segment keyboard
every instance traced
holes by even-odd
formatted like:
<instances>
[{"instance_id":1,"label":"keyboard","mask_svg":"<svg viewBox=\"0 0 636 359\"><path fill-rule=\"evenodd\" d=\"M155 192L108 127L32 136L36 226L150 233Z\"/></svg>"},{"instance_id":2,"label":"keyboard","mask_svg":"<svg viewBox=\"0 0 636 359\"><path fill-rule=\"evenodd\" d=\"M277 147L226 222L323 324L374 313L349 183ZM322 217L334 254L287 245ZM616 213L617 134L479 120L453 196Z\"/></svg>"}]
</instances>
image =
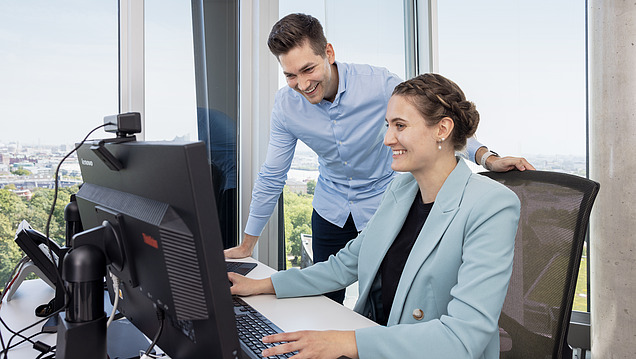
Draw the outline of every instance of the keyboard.
<instances>
[{"instance_id":1,"label":"keyboard","mask_svg":"<svg viewBox=\"0 0 636 359\"><path fill-rule=\"evenodd\" d=\"M242 275L246 275L248 273L257 266L257 263L246 262L230 261L226 261L227 272L234 272Z\"/></svg>"},{"instance_id":2,"label":"keyboard","mask_svg":"<svg viewBox=\"0 0 636 359\"><path fill-rule=\"evenodd\" d=\"M256 359L263 359L262 352L265 349L274 346L278 344L263 343L261 339L265 336L283 332L283 331L242 299L233 295L234 308L237 328L240 344L243 351L249 358ZM285 358L289 358L298 353L293 352L280 355L267 357L280 359Z\"/></svg>"}]
</instances>

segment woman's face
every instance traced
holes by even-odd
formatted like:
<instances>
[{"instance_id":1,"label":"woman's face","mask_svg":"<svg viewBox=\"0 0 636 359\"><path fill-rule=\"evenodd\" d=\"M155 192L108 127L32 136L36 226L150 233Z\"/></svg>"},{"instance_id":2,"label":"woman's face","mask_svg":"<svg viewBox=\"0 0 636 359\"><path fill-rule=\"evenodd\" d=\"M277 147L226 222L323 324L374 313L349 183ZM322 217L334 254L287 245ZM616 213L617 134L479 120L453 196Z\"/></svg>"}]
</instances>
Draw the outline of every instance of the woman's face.
<instances>
[{"instance_id":1,"label":"woman's face","mask_svg":"<svg viewBox=\"0 0 636 359\"><path fill-rule=\"evenodd\" d=\"M404 96L395 95L390 98L387 108L386 119L388 128L384 140L384 144L392 149L393 153L393 161L391 167L394 171L417 173L426 170L434 161L440 155L437 142L439 138L437 134L438 132L438 125L428 126L424 118L419 112Z\"/></svg>"}]
</instances>

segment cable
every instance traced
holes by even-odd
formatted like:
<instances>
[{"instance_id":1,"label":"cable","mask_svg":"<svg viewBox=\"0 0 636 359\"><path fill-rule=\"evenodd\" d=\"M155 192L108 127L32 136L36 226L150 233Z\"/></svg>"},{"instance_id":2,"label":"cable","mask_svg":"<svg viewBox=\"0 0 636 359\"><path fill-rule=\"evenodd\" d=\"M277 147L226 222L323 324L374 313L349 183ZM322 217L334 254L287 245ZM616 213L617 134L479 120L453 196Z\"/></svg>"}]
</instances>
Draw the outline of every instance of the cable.
<instances>
[{"instance_id":1,"label":"cable","mask_svg":"<svg viewBox=\"0 0 636 359\"><path fill-rule=\"evenodd\" d=\"M119 299L119 293L120 279L113 274L111 271L110 275L112 279L113 283L113 290L115 297L112 310L106 325L107 329L115 318L115 314L117 310Z\"/></svg>"},{"instance_id":2,"label":"cable","mask_svg":"<svg viewBox=\"0 0 636 359\"><path fill-rule=\"evenodd\" d=\"M49 238L50 226L51 220L54 212L59 190L59 171L63 162L72 154L83 145L91 134L97 130L113 123L106 123L92 129L78 145L66 155L62 159L59 163L56 169L54 177L54 195L52 204L49 213L46 224L45 236L47 241L47 245L51 258L54 258L52 250L52 246L50 244L51 239ZM65 296L65 307L69 295L68 290L65 285L61 287L64 288ZM55 271L57 278L60 283L64 283L58 271Z\"/></svg>"},{"instance_id":3,"label":"cable","mask_svg":"<svg viewBox=\"0 0 636 359\"><path fill-rule=\"evenodd\" d=\"M161 309L157 307L157 316L160 322L160 325L158 330L150 345L143 355L142 355L140 359L150 359L151 357L151 353L162 332L164 324L165 314L165 312Z\"/></svg>"},{"instance_id":4,"label":"cable","mask_svg":"<svg viewBox=\"0 0 636 359\"><path fill-rule=\"evenodd\" d=\"M13 335L8 342L6 348L3 339L1 340L3 349L1 353L3 353L14 347L23 343L26 341L33 343L30 339L35 335L33 335L30 337L26 337L12 330L0 316L0 323ZM23 340L17 344L13 346L9 346L12 339L12 338L16 336L16 335L22 338L23 338ZM0 334L0 338L2 338L1 333Z\"/></svg>"},{"instance_id":5,"label":"cable","mask_svg":"<svg viewBox=\"0 0 636 359\"><path fill-rule=\"evenodd\" d=\"M43 318L44 319L39 320L24 328L19 331L15 332L9 328L5 322L0 317L0 321L13 335L9 339L6 346L0 354L4 354L4 358L7 359L8 351L18 346L27 341L34 343L30 339L34 338L34 337L45 333L41 331L33 334L31 336L27 337L21 334L23 332L47 320L51 317L56 315L61 312L65 308L60 308L60 309ZM22 337L24 339L11 346L11 343L16 336Z\"/></svg>"},{"instance_id":6,"label":"cable","mask_svg":"<svg viewBox=\"0 0 636 359\"><path fill-rule=\"evenodd\" d=\"M47 218L45 235L50 256L54 259L52 248L49 236L50 234L50 225L57 200L59 189L59 171L63 162L80 147L85 143L90 135L99 129L114 124L109 122L98 126L91 130L77 146L62 158L56 169L54 177L54 195L52 204ZM6 359L8 355L8 351L16 346L21 344L28 340L21 333L44 321L66 309L68 302L69 292L65 285L60 286L64 289L65 299L65 305L61 308L42 319L16 332L12 331L3 321L3 323L13 334L7 343L6 349L3 342L3 350L0 354L4 354L4 358ZM11 343L16 336L20 336L25 339L12 346ZM55 271L59 283L64 283L58 270ZM35 334L37 335L42 334L42 332Z\"/></svg>"}]
</instances>

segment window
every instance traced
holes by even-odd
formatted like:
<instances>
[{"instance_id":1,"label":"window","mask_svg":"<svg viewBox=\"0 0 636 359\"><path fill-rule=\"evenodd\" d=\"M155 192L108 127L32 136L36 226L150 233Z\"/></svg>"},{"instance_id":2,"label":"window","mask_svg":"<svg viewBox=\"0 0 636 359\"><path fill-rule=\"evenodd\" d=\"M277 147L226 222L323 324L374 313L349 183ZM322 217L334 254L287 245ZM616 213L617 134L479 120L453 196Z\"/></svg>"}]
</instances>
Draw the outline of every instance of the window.
<instances>
[{"instance_id":1,"label":"window","mask_svg":"<svg viewBox=\"0 0 636 359\"><path fill-rule=\"evenodd\" d=\"M525 156L537 169L571 173L586 177L586 129L585 4L579 2L521 1L472 1L438 2L439 72L458 83L468 98L476 104L481 116L477 137L485 145L503 155ZM587 251L584 251L574 305L574 310L587 311Z\"/></svg>"},{"instance_id":2,"label":"window","mask_svg":"<svg viewBox=\"0 0 636 359\"><path fill-rule=\"evenodd\" d=\"M71 145L85 137L89 130L103 123L103 117L118 113L118 74L117 1L104 1L87 4L83 1L76 0L59 3L38 0L25 2L3 2L0 6L0 77L2 81L0 88L0 116L3 124L0 139L3 143L14 142L25 145Z\"/></svg>"},{"instance_id":3,"label":"window","mask_svg":"<svg viewBox=\"0 0 636 359\"><path fill-rule=\"evenodd\" d=\"M34 0L30 1L5 1L0 3L0 110L0 209L0 283L5 284L13 268L22 256L13 239L19 222L26 219L36 230L44 232L48 213L51 207L54 170L64 155L92 129L102 124L104 116L115 114L119 111L118 67L118 1L87 2L79 0L59 2ZM64 228L63 209L70 196L78 187L60 188L54 217L50 229L50 236L59 243L64 242L65 233ZM82 183L76 157L69 157L60 171L62 186ZM99 129L90 138L113 137Z\"/></svg>"},{"instance_id":4,"label":"window","mask_svg":"<svg viewBox=\"0 0 636 359\"><path fill-rule=\"evenodd\" d=\"M364 63L386 68L403 78L405 73L404 42L404 26L403 1L351 1L347 2L326 0L317 2L310 1L280 0L279 5L279 14L281 18L287 14L299 12L309 14L319 19L324 29L327 39L334 47L337 61L352 63ZM313 191L319 171L317 155L299 140L284 192L284 214L287 267L301 265L302 242L310 235ZM352 304L356 299L351 297L358 291L355 289L347 291L346 305ZM279 87L287 86L281 70L279 80ZM355 13L355 17L350 16Z\"/></svg>"},{"instance_id":5,"label":"window","mask_svg":"<svg viewBox=\"0 0 636 359\"><path fill-rule=\"evenodd\" d=\"M154 1L145 1L145 10L145 136L145 140L197 140L197 124L195 86L192 14L190 2Z\"/></svg>"}]
</instances>

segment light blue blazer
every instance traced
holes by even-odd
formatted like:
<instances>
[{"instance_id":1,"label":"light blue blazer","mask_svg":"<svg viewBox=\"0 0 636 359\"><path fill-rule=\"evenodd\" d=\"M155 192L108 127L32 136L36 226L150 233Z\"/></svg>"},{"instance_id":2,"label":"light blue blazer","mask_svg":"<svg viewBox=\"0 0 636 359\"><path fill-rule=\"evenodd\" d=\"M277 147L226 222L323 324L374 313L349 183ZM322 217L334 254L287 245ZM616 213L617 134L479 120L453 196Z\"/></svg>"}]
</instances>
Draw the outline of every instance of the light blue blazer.
<instances>
[{"instance_id":1,"label":"light blue blazer","mask_svg":"<svg viewBox=\"0 0 636 359\"><path fill-rule=\"evenodd\" d=\"M411 251L399 282L387 325L355 330L359 358L499 358L499 343L498 320L505 296L512 269L514 241L519 217L520 205L517 196L504 186L486 177L472 173L461 158L441 188L429 215ZM380 265L388 249L400 230L418 191L417 181L408 173L395 178L384 194L381 204L363 232L327 261L302 270L293 269L273 274L272 281L278 297L317 295L343 288L359 280L359 298L354 310L366 316L371 316L373 306L369 294Z\"/></svg>"}]
</instances>

